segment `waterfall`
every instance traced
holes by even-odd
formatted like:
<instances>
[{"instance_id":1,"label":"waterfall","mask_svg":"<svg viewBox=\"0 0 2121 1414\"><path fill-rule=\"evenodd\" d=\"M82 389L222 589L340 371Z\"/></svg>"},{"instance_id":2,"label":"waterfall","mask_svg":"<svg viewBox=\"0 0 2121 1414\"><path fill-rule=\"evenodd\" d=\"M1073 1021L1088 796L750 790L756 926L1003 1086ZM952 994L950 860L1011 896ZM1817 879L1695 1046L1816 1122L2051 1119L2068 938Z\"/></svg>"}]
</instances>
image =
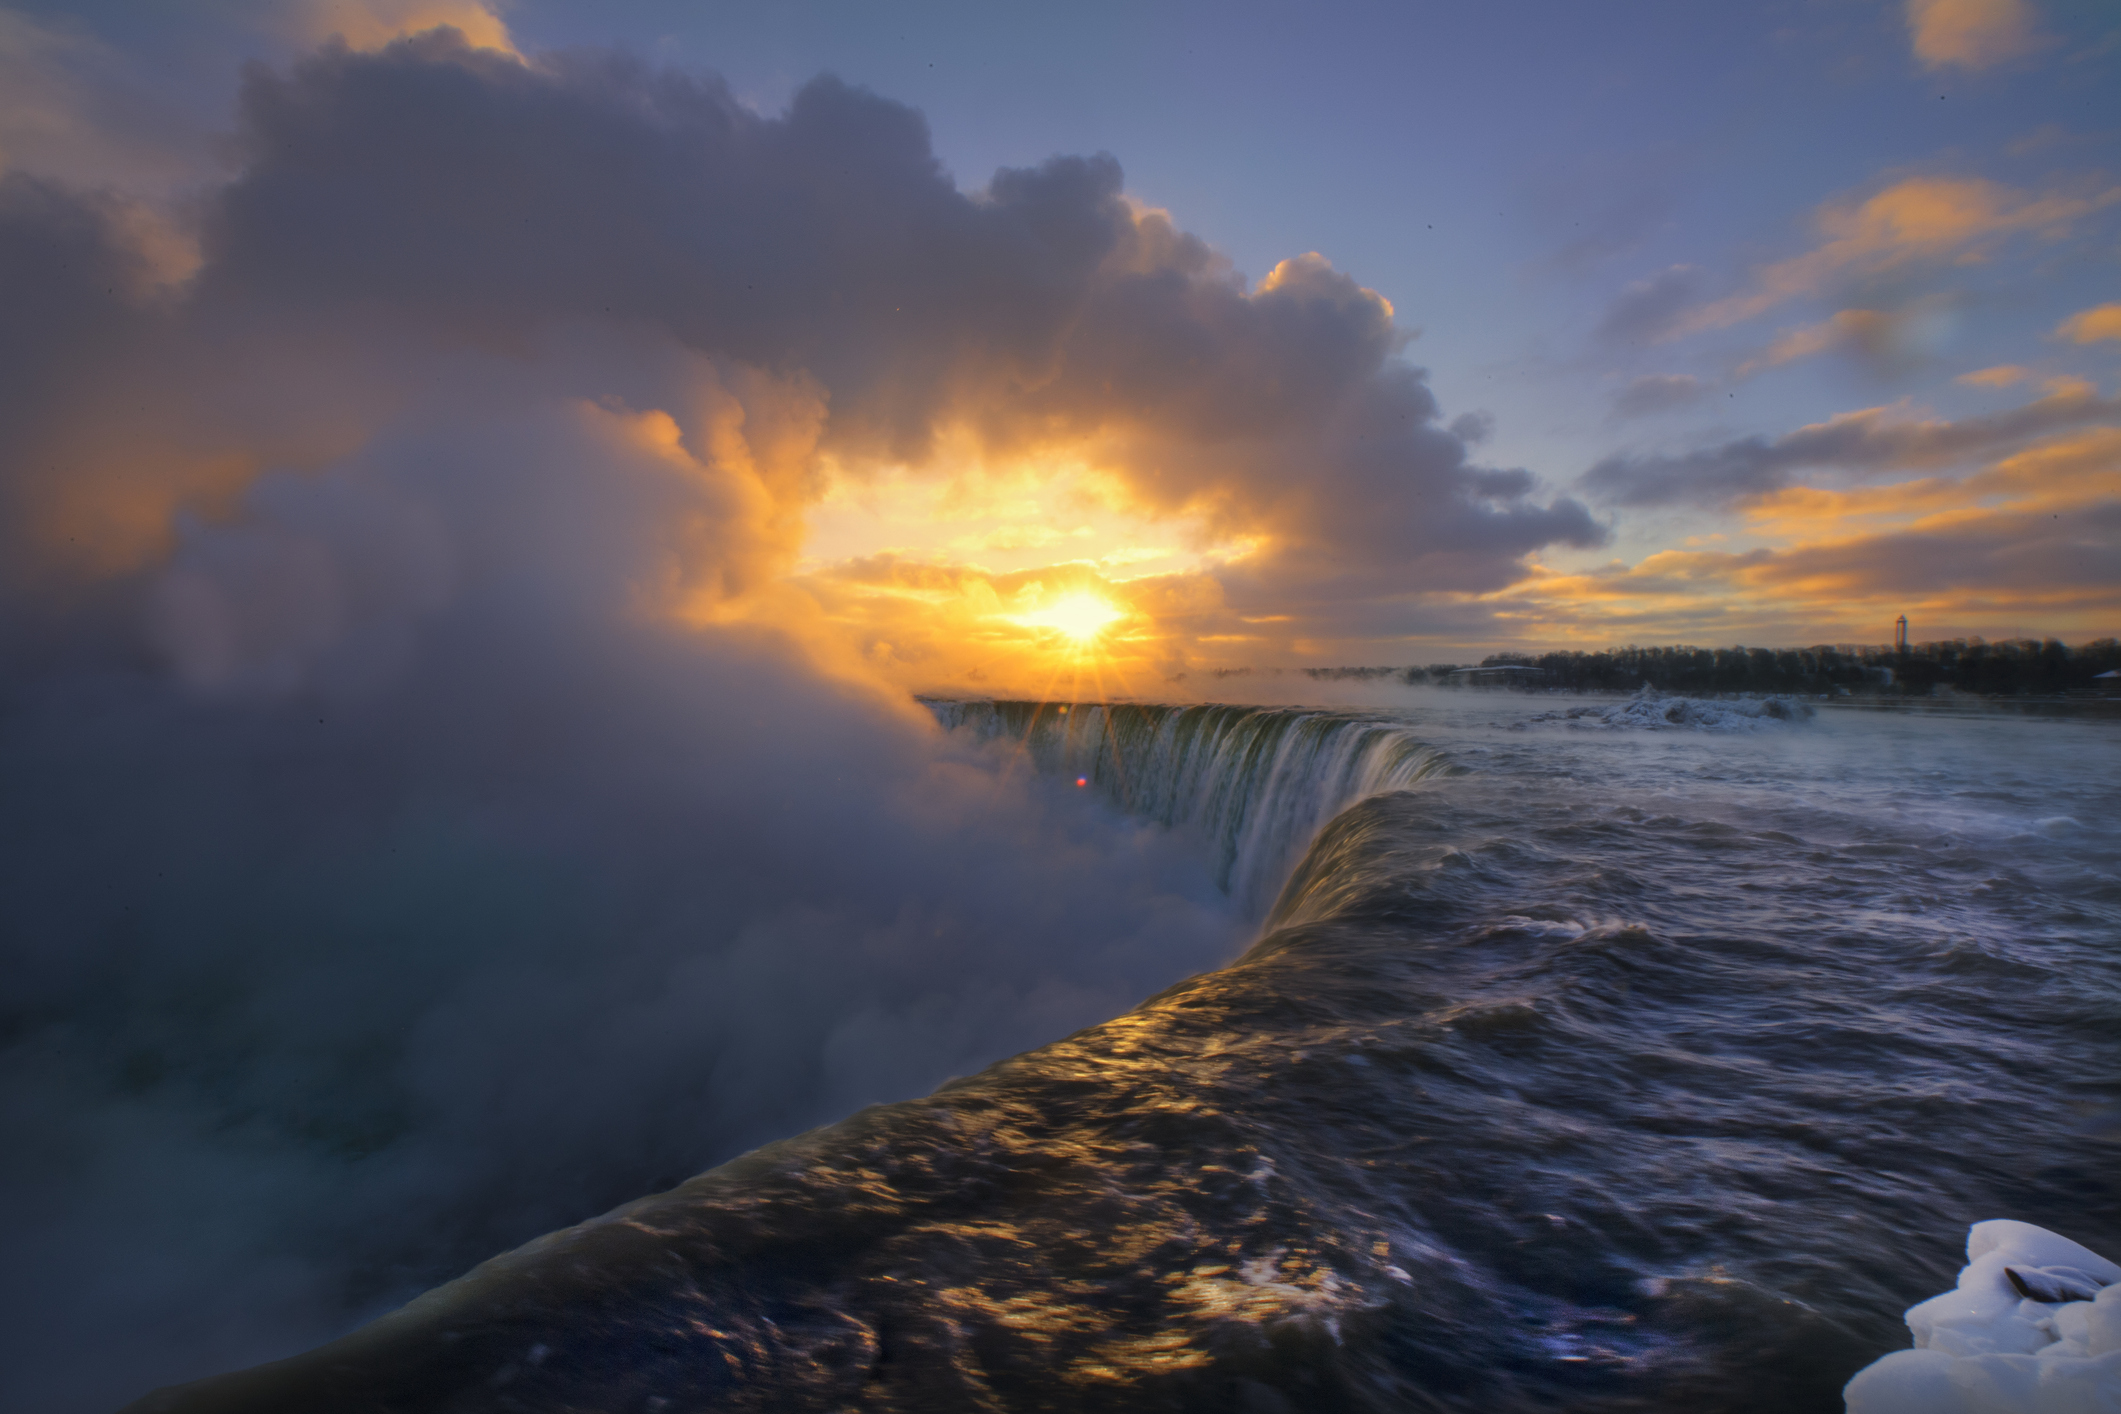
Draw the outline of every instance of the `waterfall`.
<instances>
[{"instance_id":1,"label":"waterfall","mask_svg":"<svg viewBox=\"0 0 2121 1414\"><path fill-rule=\"evenodd\" d=\"M1216 851L1217 882L1254 913L1262 915L1301 852L1328 821L1357 800L1405 787L1448 768L1444 755L1417 738L1404 721L1344 711L1216 705L1092 704L930 700L926 704L944 727L984 740L1013 743L1041 773L1079 779L1134 816L1199 831Z\"/></svg>"}]
</instances>

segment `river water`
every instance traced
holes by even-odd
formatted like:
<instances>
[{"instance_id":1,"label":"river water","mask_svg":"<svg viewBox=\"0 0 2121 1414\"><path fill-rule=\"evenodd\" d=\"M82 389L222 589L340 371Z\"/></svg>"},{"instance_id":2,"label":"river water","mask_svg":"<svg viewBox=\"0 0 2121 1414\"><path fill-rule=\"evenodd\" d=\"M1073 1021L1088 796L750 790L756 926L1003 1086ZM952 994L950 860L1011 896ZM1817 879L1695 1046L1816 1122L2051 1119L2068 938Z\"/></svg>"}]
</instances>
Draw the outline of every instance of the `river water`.
<instances>
[{"instance_id":1,"label":"river water","mask_svg":"<svg viewBox=\"0 0 2121 1414\"><path fill-rule=\"evenodd\" d=\"M1832 1411L1857 1367L1908 1342L1901 1309L1951 1284L1968 1223L2008 1216L2121 1257L2121 731L2114 721L1465 695L1385 711L938 702L944 726L1190 837L1263 920L1260 940L1231 966L1184 981L1123 1016L907 1103L876 1107L509 1254L313 1355L149 1398L163 1411L1024 1409Z\"/></svg>"}]
</instances>

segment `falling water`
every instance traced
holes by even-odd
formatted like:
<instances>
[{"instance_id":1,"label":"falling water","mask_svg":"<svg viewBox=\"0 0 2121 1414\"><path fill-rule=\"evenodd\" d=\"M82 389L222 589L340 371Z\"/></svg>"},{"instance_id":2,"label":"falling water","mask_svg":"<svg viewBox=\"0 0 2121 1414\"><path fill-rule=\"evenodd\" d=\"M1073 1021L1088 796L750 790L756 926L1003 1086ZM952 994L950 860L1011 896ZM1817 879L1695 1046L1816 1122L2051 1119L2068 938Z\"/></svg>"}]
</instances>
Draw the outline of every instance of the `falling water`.
<instances>
[{"instance_id":1,"label":"falling water","mask_svg":"<svg viewBox=\"0 0 2121 1414\"><path fill-rule=\"evenodd\" d=\"M935 700L928 704L943 725L983 740L1015 743L1041 773L1077 778L1136 817L1199 831L1212 843L1219 883L1256 914L1263 914L1297 858L1325 824L1356 801L1414 784L1452 769L1446 756L1417 736L1405 721L1342 711L1214 705L1098 704Z\"/></svg>"}]
</instances>

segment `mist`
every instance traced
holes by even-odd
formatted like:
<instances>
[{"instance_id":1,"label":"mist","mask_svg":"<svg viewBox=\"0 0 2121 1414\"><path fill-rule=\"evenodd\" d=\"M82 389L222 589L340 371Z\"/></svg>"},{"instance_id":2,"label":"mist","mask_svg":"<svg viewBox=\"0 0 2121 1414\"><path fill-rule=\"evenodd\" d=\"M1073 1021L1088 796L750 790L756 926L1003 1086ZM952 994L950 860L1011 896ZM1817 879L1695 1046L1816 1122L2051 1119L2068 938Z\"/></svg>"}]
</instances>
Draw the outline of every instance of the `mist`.
<instances>
[{"instance_id":1,"label":"mist","mask_svg":"<svg viewBox=\"0 0 2121 1414\"><path fill-rule=\"evenodd\" d=\"M1529 473L1477 467L1440 415L1383 299L1309 255L1250 286L1204 243L1127 198L1114 158L1063 156L964 192L936 161L920 114L827 76L765 118L714 80L591 51L520 57L439 29L360 54L334 39L290 67L245 70L224 174L172 200L48 171L0 176L0 865L0 945L10 981L0 1022L8 1325L23 1352L0 1369L0 1404L46 1411L104 1410L149 1388L311 1347L492 1254L782 1137L1058 1038L1236 954L1255 923L1222 893L1196 841L1139 825L997 750L946 738L923 708L875 674L793 569L827 477L932 463L946 435L1006 458L1056 444L1094 448L1143 514L1188 515L1261 548L1223 575L1232 606L1293 595L1322 612L1411 592L1502 584L1531 549L1604 536L1575 500L1537 500Z\"/></svg>"},{"instance_id":2,"label":"mist","mask_svg":"<svg viewBox=\"0 0 2121 1414\"><path fill-rule=\"evenodd\" d=\"M225 207L200 274L171 287L146 266L115 198L13 176L0 183L11 377L0 401L9 560L0 601L0 932L8 977L0 1053L10 1345L0 1404L43 1411L106 1410L155 1386L297 1352L511 1245L665 1186L742 1151L1058 1038L1235 953L1248 929L1191 847L943 734L917 705L838 659L770 585L799 537L800 480L823 427L826 395L806 372L764 370L642 330L550 322L522 340L341 305L319 312L310 287L246 276Z\"/></svg>"}]
</instances>

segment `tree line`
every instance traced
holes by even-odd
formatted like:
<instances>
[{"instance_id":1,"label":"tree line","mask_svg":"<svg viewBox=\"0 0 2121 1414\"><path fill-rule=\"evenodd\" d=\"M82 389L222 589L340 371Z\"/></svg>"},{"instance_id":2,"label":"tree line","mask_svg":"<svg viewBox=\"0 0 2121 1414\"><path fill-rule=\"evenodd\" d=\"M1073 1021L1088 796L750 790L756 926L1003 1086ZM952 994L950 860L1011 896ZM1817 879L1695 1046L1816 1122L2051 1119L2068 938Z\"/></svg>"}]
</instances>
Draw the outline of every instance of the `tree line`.
<instances>
[{"instance_id":1,"label":"tree line","mask_svg":"<svg viewBox=\"0 0 2121 1414\"><path fill-rule=\"evenodd\" d=\"M1626 646L1597 652L1496 653L1474 666L1445 663L1402 669L1399 677L1407 683L1462 684L1462 666L1533 668L1538 672L1523 674L1527 686L1581 690L1635 690L1645 685L1672 693L1856 693L1917 696L1943 689L1986 695L2056 695L2099 690L2098 674L2121 669L2121 640L2109 637L2073 647L2051 638L1989 642L1977 637L1916 644L1905 650L1885 646L1825 645L1793 649Z\"/></svg>"}]
</instances>

